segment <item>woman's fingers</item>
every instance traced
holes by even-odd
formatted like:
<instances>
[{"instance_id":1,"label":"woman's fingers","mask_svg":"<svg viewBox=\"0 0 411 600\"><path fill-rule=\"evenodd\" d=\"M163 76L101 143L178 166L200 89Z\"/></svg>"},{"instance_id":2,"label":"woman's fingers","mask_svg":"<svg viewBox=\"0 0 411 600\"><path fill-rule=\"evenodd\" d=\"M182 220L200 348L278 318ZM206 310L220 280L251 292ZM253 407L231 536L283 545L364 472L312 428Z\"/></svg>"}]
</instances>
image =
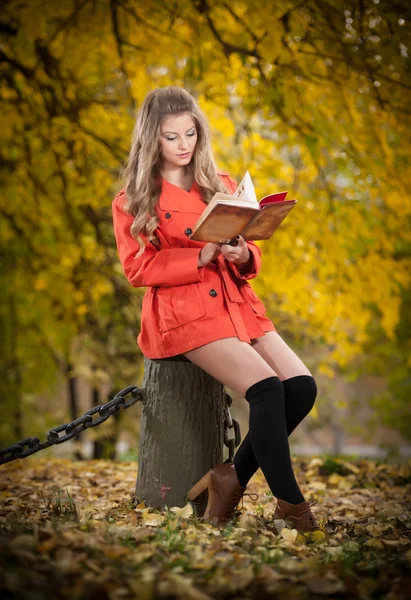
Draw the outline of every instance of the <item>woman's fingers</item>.
<instances>
[{"instance_id":1,"label":"woman's fingers","mask_svg":"<svg viewBox=\"0 0 411 600\"><path fill-rule=\"evenodd\" d=\"M234 246L226 244L214 243L206 243L201 252L201 261L204 265L207 264L218 257L220 253L230 262L245 262L250 254L245 240L241 236L237 236L238 245Z\"/></svg>"},{"instance_id":2,"label":"woman's fingers","mask_svg":"<svg viewBox=\"0 0 411 600\"><path fill-rule=\"evenodd\" d=\"M225 244L221 247L221 251L225 258L230 262L247 262L249 255L249 250L245 241L241 236L237 236L238 245L236 246Z\"/></svg>"},{"instance_id":3,"label":"woman's fingers","mask_svg":"<svg viewBox=\"0 0 411 600\"><path fill-rule=\"evenodd\" d=\"M221 251L220 244L216 243L206 243L202 249L200 255L200 259L204 266L209 263L213 260L219 255Z\"/></svg>"}]
</instances>

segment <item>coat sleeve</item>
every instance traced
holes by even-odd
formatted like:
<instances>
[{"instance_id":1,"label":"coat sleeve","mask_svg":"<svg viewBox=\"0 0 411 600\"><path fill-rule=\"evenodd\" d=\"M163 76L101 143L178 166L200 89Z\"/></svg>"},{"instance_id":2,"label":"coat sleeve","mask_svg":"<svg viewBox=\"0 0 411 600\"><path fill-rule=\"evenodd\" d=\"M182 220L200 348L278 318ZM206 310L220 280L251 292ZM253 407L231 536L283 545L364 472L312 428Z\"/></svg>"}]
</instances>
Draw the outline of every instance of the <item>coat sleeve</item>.
<instances>
[{"instance_id":1,"label":"coat sleeve","mask_svg":"<svg viewBox=\"0 0 411 600\"><path fill-rule=\"evenodd\" d=\"M245 280L249 280L255 278L258 274L261 268L261 249L257 245L252 242L246 242L246 243L251 254L252 260L249 267L246 272L240 272L235 264L230 262L226 260L226 262L231 271L239 278ZM232 177L227 174L223 174L223 180L224 184L228 187L232 194L236 189L237 185L236 181Z\"/></svg>"},{"instance_id":2,"label":"coat sleeve","mask_svg":"<svg viewBox=\"0 0 411 600\"><path fill-rule=\"evenodd\" d=\"M252 259L248 268L246 272L242 271L240 272L236 264L227 261L228 266L237 277L244 280L249 280L257 277L261 267L261 249L252 242L246 242L250 252Z\"/></svg>"},{"instance_id":3,"label":"coat sleeve","mask_svg":"<svg viewBox=\"0 0 411 600\"><path fill-rule=\"evenodd\" d=\"M135 287L150 286L172 286L189 284L201 281L204 275L203 268L198 268L197 264L201 248L175 248L157 249L155 245L147 241L145 236L141 236L147 243L142 254L136 257L140 246L130 233L130 228L134 218L122 209L122 203L124 199L124 193L119 193L113 201L112 208L114 231L119 257L125 274L130 284Z\"/></svg>"}]
</instances>

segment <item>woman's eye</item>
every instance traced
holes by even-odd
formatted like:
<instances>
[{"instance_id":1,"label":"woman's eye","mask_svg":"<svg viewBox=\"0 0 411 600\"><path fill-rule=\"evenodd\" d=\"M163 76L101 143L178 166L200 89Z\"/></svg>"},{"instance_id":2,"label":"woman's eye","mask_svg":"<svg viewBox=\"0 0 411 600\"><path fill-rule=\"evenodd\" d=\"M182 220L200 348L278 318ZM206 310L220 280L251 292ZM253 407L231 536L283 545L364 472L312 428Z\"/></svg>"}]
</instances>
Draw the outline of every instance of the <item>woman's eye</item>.
<instances>
[{"instance_id":1,"label":"woman's eye","mask_svg":"<svg viewBox=\"0 0 411 600\"><path fill-rule=\"evenodd\" d=\"M168 141L173 141L178 138L176 137L178 136L171 137L165 136ZM186 135L190 137L194 136L195 134L196 136L196 132L192 132L194 133L186 134Z\"/></svg>"}]
</instances>

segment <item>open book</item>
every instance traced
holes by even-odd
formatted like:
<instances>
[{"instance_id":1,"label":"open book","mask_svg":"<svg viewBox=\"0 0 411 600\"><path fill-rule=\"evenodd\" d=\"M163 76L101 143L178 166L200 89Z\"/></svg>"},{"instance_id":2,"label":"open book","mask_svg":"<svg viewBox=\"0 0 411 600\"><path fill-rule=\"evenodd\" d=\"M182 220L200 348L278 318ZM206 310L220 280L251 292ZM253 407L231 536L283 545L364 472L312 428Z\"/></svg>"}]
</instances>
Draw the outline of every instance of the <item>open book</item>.
<instances>
[{"instance_id":1,"label":"open book","mask_svg":"<svg viewBox=\"0 0 411 600\"><path fill-rule=\"evenodd\" d=\"M288 191L271 194L263 198L258 202L253 184L248 170L233 195L217 192L205 209L193 228L193 232L190 238L197 241L228 243L237 235L241 235L246 241L262 240L269 239L297 202L296 200L285 200Z\"/></svg>"}]
</instances>

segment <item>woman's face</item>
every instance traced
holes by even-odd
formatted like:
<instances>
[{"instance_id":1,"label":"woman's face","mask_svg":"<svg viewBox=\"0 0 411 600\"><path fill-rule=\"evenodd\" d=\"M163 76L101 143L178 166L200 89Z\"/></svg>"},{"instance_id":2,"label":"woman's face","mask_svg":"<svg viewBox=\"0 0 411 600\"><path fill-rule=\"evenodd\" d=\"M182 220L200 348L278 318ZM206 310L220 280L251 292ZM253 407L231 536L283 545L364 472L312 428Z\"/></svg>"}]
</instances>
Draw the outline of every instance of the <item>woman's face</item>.
<instances>
[{"instance_id":1,"label":"woman's face","mask_svg":"<svg viewBox=\"0 0 411 600\"><path fill-rule=\"evenodd\" d=\"M171 116L163 121L160 128L161 140L161 152L164 168L178 168L189 164L192 158L197 140L197 132L194 120L189 114L185 113L175 116Z\"/></svg>"}]
</instances>

